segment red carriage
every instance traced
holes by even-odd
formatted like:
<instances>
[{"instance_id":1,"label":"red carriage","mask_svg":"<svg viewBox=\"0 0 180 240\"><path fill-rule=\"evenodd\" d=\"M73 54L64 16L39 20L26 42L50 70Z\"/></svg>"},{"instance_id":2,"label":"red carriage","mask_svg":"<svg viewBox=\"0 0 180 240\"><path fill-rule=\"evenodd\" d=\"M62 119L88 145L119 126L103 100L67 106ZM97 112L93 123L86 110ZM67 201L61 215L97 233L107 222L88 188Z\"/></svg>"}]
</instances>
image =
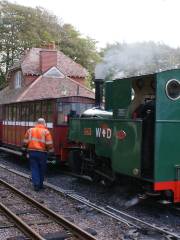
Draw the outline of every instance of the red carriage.
<instances>
[{"instance_id":1,"label":"red carriage","mask_svg":"<svg viewBox=\"0 0 180 240\"><path fill-rule=\"evenodd\" d=\"M47 49L33 48L23 58L19 65L14 66L8 73L8 86L0 92L0 132L1 150L6 150L20 155L20 150L24 136L26 130L34 125L39 116L45 118L47 123L47 127L53 135L55 154L61 162L67 159L68 148L73 144L69 143L67 138L68 130L68 119L72 116L78 116L85 110L92 107L94 104L94 93L84 85L85 79L87 73L84 68L60 52L53 49Z\"/></svg>"}]
</instances>

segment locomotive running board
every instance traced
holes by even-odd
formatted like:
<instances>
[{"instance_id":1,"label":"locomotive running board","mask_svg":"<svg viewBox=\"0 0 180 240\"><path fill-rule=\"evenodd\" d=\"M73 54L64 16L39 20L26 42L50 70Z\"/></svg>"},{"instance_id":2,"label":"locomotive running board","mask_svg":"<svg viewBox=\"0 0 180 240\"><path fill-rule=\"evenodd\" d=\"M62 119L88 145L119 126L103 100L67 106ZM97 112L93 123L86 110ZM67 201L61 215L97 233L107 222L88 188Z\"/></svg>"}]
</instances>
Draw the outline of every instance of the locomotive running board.
<instances>
[{"instance_id":1,"label":"locomotive running board","mask_svg":"<svg viewBox=\"0 0 180 240\"><path fill-rule=\"evenodd\" d=\"M13 150L8 148L2 147L0 147L0 150L14 154L20 156L24 155L23 154L22 152Z\"/></svg>"}]
</instances>

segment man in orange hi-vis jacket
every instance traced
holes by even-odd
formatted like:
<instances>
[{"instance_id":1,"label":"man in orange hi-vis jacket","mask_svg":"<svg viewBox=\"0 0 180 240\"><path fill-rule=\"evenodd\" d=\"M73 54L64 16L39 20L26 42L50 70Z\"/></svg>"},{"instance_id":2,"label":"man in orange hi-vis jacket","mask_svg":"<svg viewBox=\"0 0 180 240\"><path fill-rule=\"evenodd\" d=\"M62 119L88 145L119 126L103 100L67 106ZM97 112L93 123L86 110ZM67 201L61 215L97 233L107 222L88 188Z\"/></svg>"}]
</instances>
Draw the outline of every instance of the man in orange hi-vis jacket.
<instances>
[{"instance_id":1,"label":"man in orange hi-vis jacket","mask_svg":"<svg viewBox=\"0 0 180 240\"><path fill-rule=\"evenodd\" d=\"M44 175L45 175L47 163L47 152L52 152L53 150L53 144L52 137L49 131L46 127L46 123L44 119L43 118L39 118L37 124L32 128L28 129L25 135L24 140L24 145L28 150L32 176L32 182L34 186L34 191L38 191L43 188Z\"/></svg>"}]
</instances>

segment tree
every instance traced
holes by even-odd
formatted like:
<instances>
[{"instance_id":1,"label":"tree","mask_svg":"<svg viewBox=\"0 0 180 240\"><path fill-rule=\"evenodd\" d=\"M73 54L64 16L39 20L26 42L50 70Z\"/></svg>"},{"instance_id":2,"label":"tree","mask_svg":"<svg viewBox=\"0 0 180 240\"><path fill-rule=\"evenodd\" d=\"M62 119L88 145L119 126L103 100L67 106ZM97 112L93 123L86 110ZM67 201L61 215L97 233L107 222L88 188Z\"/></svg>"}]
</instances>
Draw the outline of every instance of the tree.
<instances>
[{"instance_id":1,"label":"tree","mask_svg":"<svg viewBox=\"0 0 180 240\"><path fill-rule=\"evenodd\" d=\"M32 8L10 3L6 1L0 3L1 12L0 15L0 73L0 79L4 80L8 70L16 61L18 61L23 51L28 48L35 47L40 47L45 42L47 43L53 41L56 43L57 47L70 57L83 66L88 69L91 74L96 63L99 59L99 55L96 49L96 42L88 37L82 38L79 32L75 30L73 26L69 24L64 24L54 15L50 13L46 10L42 8Z\"/></svg>"},{"instance_id":2,"label":"tree","mask_svg":"<svg viewBox=\"0 0 180 240\"><path fill-rule=\"evenodd\" d=\"M2 78L7 74L8 69L18 60L23 51L27 48L39 46L44 41L55 40L56 34L56 30L60 30L60 26L57 22L57 18L54 16L49 14L46 10L39 8L35 9L14 4L9 3L5 1L1 2L0 35L0 61L1 65L0 70Z\"/></svg>"},{"instance_id":3,"label":"tree","mask_svg":"<svg viewBox=\"0 0 180 240\"><path fill-rule=\"evenodd\" d=\"M75 61L85 67L89 72L91 77L94 73L94 70L95 66L100 60L101 59L99 53L97 52L96 45L96 41L88 37L82 37L79 32L75 30L73 26L69 24L64 24L62 29L64 30L61 33L59 44L59 49L61 50ZM90 84L92 83L90 80Z\"/></svg>"}]
</instances>

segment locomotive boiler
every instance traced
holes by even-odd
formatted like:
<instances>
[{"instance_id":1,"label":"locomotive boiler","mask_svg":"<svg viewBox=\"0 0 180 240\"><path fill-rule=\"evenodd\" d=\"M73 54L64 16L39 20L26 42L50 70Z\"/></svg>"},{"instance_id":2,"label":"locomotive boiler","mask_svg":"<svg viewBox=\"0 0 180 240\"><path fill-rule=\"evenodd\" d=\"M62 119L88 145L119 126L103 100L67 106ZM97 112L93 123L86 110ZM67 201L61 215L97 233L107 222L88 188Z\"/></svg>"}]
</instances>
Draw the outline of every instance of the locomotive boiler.
<instances>
[{"instance_id":1,"label":"locomotive boiler","mask_svg":"<svg viewBox=\"0 0 180 240\"><path fill-rule=\"evenodd\" d=\"M70 158L70 162L72 167L76 172L89 175L93 177L107 179L112 181L120 175L135 178L139 181L145 183L145 187L150 188L154 192L166 194L172 198L174 202L180 202L180 160L179 156L180 132L180 69L175 69L152 74L114 80L105 82L105 109L101 110L101 105L96 102L97 108L85 111L81 118L74 118L70 120L69 140L81 143L81 148L71 149Z\"/></svg>"}]
</instances>

